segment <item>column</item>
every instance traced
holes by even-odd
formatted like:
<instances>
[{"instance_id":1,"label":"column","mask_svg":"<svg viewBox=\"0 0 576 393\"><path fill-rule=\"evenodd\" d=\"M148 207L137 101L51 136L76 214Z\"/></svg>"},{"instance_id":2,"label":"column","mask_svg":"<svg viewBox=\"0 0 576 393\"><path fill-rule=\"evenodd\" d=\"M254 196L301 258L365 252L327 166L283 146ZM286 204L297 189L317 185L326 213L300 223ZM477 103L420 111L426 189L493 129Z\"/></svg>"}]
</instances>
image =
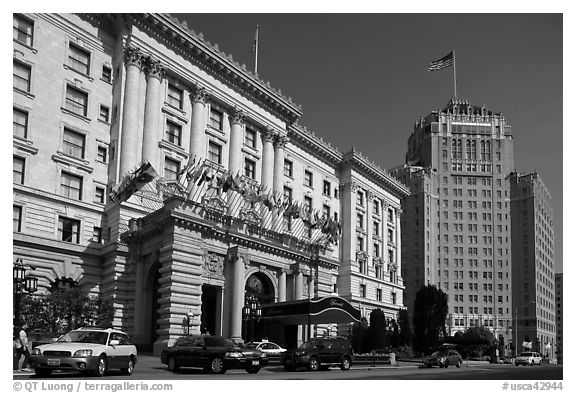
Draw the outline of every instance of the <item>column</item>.
<instances>
[{"instance_id":1,"label":"column","mask_svg":"<svg viewBox=\"0 0 576 393\"><path fill-rule=\"evenodd\" d=\"M269 191L273 191L274 167L274 148L273 143L275 135L274 130L267 128L262 134L263 146L263 150L261 184Z\"/></svg>"},{"instance_id":2,"label":"column","mask_svg":"<svg viewBox=\"0 0 576 393\"><path fill-rule=\"evenodd\" d=\"M243 136L243 132L245 121L244 112L238 108L234 108L230 121L231 122L229 156L229 170L234 177L238 173L243 174L242 155Z\"/></svg>"},{"instance_id":3,"label":"column","mask_svg":"<svg viewBox=\"0 0 576 393\"><path fill-rule=\"evenodd\" d=\"M124 176L127 172L133 169L138 164L138 153L137 149L138 141L138 136L139 96L140 92L139 86L140 72L142 64L142 55L139 48L129 46L125 50L126 75L123 108L122 131L120 149L120 177Z\"/></svg>"},{"instance_id":4,"label":"column","mask_svg":"<svg viewBox=\"0 0 576 393\"><path fill-rule=\"evenodd\" d=\"M160 116L160 86L164 73L164 68L160 62L151 58L147 58L146 63L147 79L145 105L144 118L143 140L142 147L142 160L147 160L152 166L158 170L158 165L157 158L159 133L160 128L159 124Z\"/></svg>"},{"instance_id":5,"label":"column","mask_svg":"<svg viewBox=\"0 0 576 393\"><path fill-rule=\"evenodd\" d=\"M231 303L229 308L230 312L230 331L229 329L231 339L236 342L241 342L242 340L241 334L242 330L242 308L244 304L245 292L245 263L249 262L246 253L237 246L229 248L228 255L228 259L232 269L232 273L231 276L232 280L230 288L231 295L228 299Z\"/></svg>"},{"instance_id":6,"label":"column","mask_svg":"<svg viewBox=\"0 0 576 393\"><path fill-rule=\"evenodd\" d=\"M397 274L399 277L401 270L401 262L402 258L401 251L401 215L403 212L401 208L397 208L396 213L395 232L396 238L396 251L395 255L397 268Z\"/></svg>"},{"instance_id":7,"label":"column","mask_svg":"<svg viewBox=\"0 0 576 393\"><path fill-rule=\"evenodd\" d=\"M284 149L289 139L285 136L277 135L275 139L274 154L274 161L273 184L273 189L274 193L283 193L284 175Z\"/></svg>"},{"instance_id":8,"label":"column","mask_svg":"<svg viewBox=\"0 0 576 393\"><path fill-rule=\"evenodd\" d=\"M191 130L189 150L190 159L196 157L196 162L198 162L204 157L205 153L204 142L203 144L206 125L205 122L205 110L209 95L208 91L203 87L196 86L195 90L191 96L192 104Z\"/></svg>"},{"instance_id":9,"label":"column","mask_svg":"<svg viewBox=\"0 0 576 393\"><path fill-rule=\"evenodd\" d=\"M299 266L293 267L294 289L294 300L302 300L303 280L303 276ZM297 332L297 345L300 346L305 340L304 333L305 335L306 330L304 329L304 325L298 325Z\"/></svg>"},{"instance_id":10,"label":"column","mask_svg":"<svg viewBox=\"0 0 576 393\"><path fill-rule=\"evenodd\" d=\"M278 285L279 291L278 298L278 302L285 302L286 300L286 270L282 269L279 274L279 281Z\"/></svg>"}]
</instances>

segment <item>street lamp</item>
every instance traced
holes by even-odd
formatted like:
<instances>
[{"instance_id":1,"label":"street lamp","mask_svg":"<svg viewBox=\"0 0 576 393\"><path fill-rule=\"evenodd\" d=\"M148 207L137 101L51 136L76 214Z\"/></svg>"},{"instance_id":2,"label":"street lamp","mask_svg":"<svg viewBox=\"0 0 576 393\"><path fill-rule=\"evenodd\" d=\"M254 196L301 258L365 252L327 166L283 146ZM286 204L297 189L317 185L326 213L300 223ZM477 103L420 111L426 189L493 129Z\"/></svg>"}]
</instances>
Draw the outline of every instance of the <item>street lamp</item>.
<instances>
[{"instance_id":1,"label":"street lamp","mask_svg":"<svg viewBox=\"0 0 576 393\"><path fill-rule=\"evenodd\" d=\"M195 314L190 311L186 316L186 325L187 329L186 334L188 335L190 334L191 326L190 326L193 319L195 315Z\"/></svg>"},{"instance_id":2,"label":"street lamp","mask_svg":"<svg viewBox=\"0 0 576 393\"><path fill-rule=\"evenodd\" d=\"M24 292L33 293L37 291L38 287L38 278L33 276L32 274L26 274L27 268L34 271L35 267L24 264L22 258L17 258L13 266L13 289L14 311L14 318L13 323L15 327L21 323L20 307L22 294Z\"/></svg>"},{"instance_id":3,"label":"street lamp","mask_svg":"<svg viewBox=\"0 0 576 393\"><path fill-rule=\"evenodd\" d=\"M255 326L254 327L255 321L261 320L262 310L259 301L256 297L252 296L246 297L246 303L242 310L243 320L251 322L251 342L255 341L254 340Z\"/></svg>"}]
</instances>

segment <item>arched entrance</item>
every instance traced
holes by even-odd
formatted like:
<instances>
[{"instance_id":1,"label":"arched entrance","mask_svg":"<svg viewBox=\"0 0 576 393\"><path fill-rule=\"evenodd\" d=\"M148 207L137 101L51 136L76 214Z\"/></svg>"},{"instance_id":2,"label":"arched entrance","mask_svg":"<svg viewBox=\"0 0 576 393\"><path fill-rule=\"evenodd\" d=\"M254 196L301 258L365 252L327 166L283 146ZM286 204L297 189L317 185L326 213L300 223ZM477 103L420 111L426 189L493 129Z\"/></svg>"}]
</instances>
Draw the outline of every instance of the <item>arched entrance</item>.
<instances>
[{"instance_id":1,"label":"arched entrance","mask_svg":"<svg viewBox=\"0 0 576 393\"><path fill-rule=\"evenodd\" d=\"M246 281L245 288L245 305L250 297L253 297L257 299L261 305L274 303L275 297L274 288L273 284L265 274L257 272L250 275ZM253 336L255 341L261 340L264 336L268 336L268 329L261 322L253 320L244 320L242 327L242 336L248 342Z\"/></svg>"}]
</instances>

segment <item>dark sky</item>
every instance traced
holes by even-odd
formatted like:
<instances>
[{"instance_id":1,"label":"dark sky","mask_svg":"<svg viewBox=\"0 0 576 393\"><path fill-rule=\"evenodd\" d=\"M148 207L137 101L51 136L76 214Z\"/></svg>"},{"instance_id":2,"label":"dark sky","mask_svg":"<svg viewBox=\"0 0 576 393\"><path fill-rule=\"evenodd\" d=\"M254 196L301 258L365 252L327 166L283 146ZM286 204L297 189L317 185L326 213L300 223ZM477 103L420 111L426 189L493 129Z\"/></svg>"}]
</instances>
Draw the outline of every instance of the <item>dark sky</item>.
<instances>
[{"instance_id":1,"label":"dark sky","mask_svg":"<svg viewBox=\"0 0 576 393\"><path fill-rule=\"evenodd\" d=\"M516 170L523 172L538 171L552 195L555 219L555 255L557 272L562 272L562 210L563 18L561 14L287 14L173 14L210 42L218 44L220 49L253 71L254 57L251 51L256 25L260 25L258 68L259 76L301 106L304 114L298 121L342 151L349 151L353 146L385 169L403 164L408 139L415 121L432 111L443 108L454 94L453 69L427 72L428 63L455 49L458 97L496 112L502 112L512 127Z\"/></svg>"}]
</instances>

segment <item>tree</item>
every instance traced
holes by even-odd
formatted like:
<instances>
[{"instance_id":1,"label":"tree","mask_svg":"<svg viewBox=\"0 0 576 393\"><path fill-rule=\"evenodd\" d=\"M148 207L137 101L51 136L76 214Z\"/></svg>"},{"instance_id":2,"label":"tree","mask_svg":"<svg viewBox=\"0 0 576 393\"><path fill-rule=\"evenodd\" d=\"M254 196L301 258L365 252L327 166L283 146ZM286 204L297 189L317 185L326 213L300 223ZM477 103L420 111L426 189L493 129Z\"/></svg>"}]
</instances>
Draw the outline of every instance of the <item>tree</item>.
<instances>
[{"instance_id":1,"label":"tree","mask_svg":"<svg viewBox=\"0 0 576 393\"><path fill-rule=\"evenodd\" d=\"M368 322L364 316L359 323L354 323L353 327L352 336L352 346L355 353L366 353L367 351L366 347L368 334Z\"/></svg>"},{"instance_id":2,"label":"tree","mask_svg":"<svg viewBox=\"0 0 576 393\"><path fill-rule=\"evenodd\" d=\"M386 330L386 318L384 312L380 309L374 309L370 314L370 324L368 330L369 336L370 338L368 342L367 348L368 350L384 348L387 345L386 340L387 331Z\"/></svg>"},{"instance_id":3,"label":"tree","mask_svg":"<svg viewBox=\"0 0 576 393\"><path fill-rule=\"evenodd\" d=\"M398 327L399 331L398 338L398 346L410 345L412 340L411 339L411 335L409 317L408 311L405 309L400 309L398 317Z\"/></svg>"},{"instance_id":4,"label":"tree","mask_svg":"<svg viewBox=\"0 0 576 393\"><path fill-rule=\"evenodd\" d=\"M435 349L442 341L445 335L445 322L448 312L448 306L447 295L441 290L432 285L422 286L416 295L414 306L414 349L419 352L429 353Z\"/></svg>"}]
</instances>

